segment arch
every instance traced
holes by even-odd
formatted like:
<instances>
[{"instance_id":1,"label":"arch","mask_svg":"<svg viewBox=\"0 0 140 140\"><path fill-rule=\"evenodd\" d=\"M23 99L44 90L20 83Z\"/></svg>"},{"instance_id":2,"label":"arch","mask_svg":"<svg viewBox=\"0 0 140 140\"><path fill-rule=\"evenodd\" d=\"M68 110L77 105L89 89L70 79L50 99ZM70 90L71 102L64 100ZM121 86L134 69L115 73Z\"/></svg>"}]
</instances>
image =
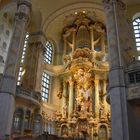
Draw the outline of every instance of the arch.
<instances>
[{"instance_id":1,"label":"arch","mask_svg":"<svg viewBox=\"0 0 140 140\"><path fill-rule=\"evenodd\" d=\"M61 136L65 137L68 136L68 126L66 124L62 124L64 125L61 125Z\"/></svg>"},{"instance_id":2,"label":"arch","mask_svg":"<svg viewBox=\"0 0 140 140\"><path fill-rule=\"evenodd\" d=\"M98 130L98 140L107 140L108 136L107 132L107 128L106 125L100 125L99 129Z\"/></svg>"},{"instance_id":3,"label":"arch","mask_svg":"<svg viewBox=\"0 0 140 140\"><path fill-rule=\"evenodd\" d=\"M140 17L140 12L139 12L135 14L134 15L132 19L133 20L139 17Z\"/></svg>"},{"instance_id":4,"label":"arch","mask_svg":"<svg viewBox=\"0 0 140 140\"><path fill-rule=\"evenodd\" d=\"M94 2L79 2L81 3L76 3L68 5L64 7L61 7L61 9L59 9L53 13L51 14L45 19L43 25L42 23L42 27L43 31L47 32L46 31L48 27L50 23L51 25L51 23L55 18L59 16L64 15L67 13L69 14L69 12L74 13L76 11L78 12L84 10L82 9L86 10L86 9L94 11L93 10L93 9L97 11L100 11L96 13L101 13L103 14L97 17L100 17L104 15L103 12L103 6L101 4ZM104 16L104 20L105 22L105 18Z\"/></svg>"}]
</instances>

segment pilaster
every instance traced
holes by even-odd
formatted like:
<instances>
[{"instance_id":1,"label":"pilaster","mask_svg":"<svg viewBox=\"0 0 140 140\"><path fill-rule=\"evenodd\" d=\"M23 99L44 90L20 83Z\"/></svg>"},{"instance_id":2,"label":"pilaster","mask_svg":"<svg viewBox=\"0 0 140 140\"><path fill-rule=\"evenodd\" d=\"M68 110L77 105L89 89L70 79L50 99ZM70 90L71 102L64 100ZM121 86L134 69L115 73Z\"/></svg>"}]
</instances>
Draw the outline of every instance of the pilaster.
<instances>
[{"instance_id":1,"label":"pilaster","mask_svg":"<svg viewBox=\"0 0 140 140\"><path fill-rule=\"evenodd\" d=\"M99 79L100 78L96 77L94 83L95 81L95 117L98 118L99 116Z\"/></svg>"},{"instance_id":2,"label":"pilaster","mask_svg":"<svg viewBox=\"0 0 140 140\"><path fill-rule=\"evenodd\" d=\"M71 79L69 82L69 100L68 113L68 115L69 119L73 111L73 100L74 102L73 98L74 94L73 96L74 85L74 81Z\"/></svg>"},{"instance_id":3,"label":"pilaster","mask_svg":"<svg viewBox=\"0 0 140 140\"><path fill-rule=\"evenodd\" d=\"M23 87L29 90L32 90L38 92L42 92L40 91L41 89L41 84L43 69L43 61L44 51L46 40L42 32L36 32L38 33L34 33L30 35L29 41L29 45L26 52L24 68L25 68L26 72L23 77L21 83Z\"/></svg>"}]
</instances>

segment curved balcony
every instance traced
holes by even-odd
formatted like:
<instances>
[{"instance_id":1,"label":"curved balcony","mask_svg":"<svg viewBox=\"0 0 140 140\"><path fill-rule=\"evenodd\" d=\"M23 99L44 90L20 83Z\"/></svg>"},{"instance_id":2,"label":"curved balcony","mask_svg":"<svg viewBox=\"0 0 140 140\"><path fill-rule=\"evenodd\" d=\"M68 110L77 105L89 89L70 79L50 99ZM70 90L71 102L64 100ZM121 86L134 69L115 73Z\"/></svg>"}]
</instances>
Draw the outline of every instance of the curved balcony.
<instances>
[{"instance_id":1,"label":"curved balcony","mask_svg":"<svg viewBox=\"0 0 140 140\"><path fill-rule=\"evenodd\" d=\"M40 102L41 104L41 94L37 92L34 92L26 90L19 86L17 86L16 91L16 96L23 99L24 101L25 99L27 103L27 101L30 103L39 107L41 106Z\"/></svg>"},{"instance_id":2,"label":"curved balcony","mask_svg":"<svg viewBox=\"0 0 140 140\"><path fill-rule=\"evenodd\" d=\"M139 102L140 100L140 84L136 84L134 85L130 85L128 88L127 100L131 101L129 100L133 101L132 100L136 102Z\"/></svg>"}]
</instances>

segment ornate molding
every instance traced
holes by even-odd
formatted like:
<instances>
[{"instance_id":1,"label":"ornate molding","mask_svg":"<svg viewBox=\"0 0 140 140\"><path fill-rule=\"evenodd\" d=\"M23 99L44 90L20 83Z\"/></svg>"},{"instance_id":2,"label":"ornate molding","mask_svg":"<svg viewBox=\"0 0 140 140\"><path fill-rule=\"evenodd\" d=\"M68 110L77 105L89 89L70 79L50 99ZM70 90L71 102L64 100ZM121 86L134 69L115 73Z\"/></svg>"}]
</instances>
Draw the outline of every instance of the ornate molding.
<instances>
[{"instance_id":1,"label":"ornate molding","mask_svg":"<svg viewBox=\"0 0 140 140\"><path fill-rule=\"evenodd\" d=\"M20 20L26 22L28 22L30 18L31 8L31 3L25 0L18 0L17 5L17 13L15 15L15 19Z\"/></svg>"}]
</instances>

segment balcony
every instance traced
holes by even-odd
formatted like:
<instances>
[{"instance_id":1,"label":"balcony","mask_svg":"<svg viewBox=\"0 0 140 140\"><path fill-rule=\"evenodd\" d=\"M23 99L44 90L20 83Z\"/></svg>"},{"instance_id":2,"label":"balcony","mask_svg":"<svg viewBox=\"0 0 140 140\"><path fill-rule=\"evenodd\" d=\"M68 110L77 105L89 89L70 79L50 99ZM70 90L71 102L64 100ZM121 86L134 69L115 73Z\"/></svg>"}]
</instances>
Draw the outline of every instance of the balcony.
<instances>
[{"instance_id":1,"label":"balcony","mask_svg":"<svg viewBox=\"0 0 140 140\"><path fill-rule=\"evenodd\" d=\"M26 100L24 101L31 103L29 104L35 105L39 107L41 106L40 102L41 104L41 93L37 92L34 92L26 90L19 86L17 86L16 91L16 97L21 98L19 99Z\"/></svg>"},{"instance_id":2,"label":"balcony","mask_svg":"<svg viewBox=\"0 0 140 140\"><path fill-rule=\"evenodd\" d=\"M140 98L140 61L136 61L130 65L126 68L126 75L127 91L128 91L127 94L127 100L132 101L139 102Z\"/></svg>"}]
</instances>

